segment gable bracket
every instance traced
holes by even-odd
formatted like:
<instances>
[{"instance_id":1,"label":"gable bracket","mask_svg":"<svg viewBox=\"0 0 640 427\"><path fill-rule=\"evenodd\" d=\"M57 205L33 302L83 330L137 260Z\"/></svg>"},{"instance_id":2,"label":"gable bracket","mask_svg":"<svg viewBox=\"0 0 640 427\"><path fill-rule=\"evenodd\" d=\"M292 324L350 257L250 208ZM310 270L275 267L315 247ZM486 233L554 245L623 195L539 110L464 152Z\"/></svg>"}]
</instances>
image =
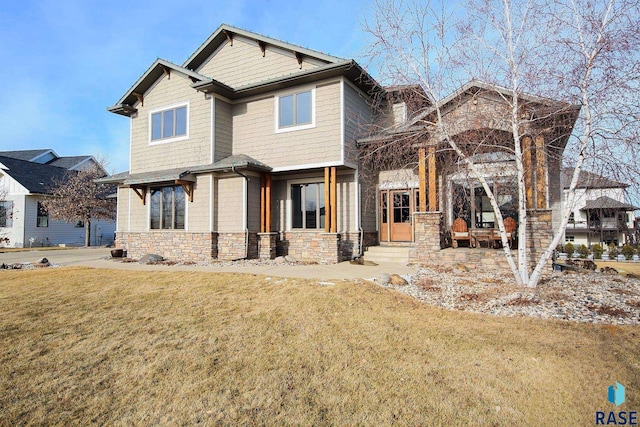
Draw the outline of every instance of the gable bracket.
<instances>
[{"instance_id":1,"label":"gable bracket","mask_svg":"<svg viewBox=\"0 0 640 427\"><path fill-rule=\"evenodd\" d=\"M302 69L302 66L303 56L300 52L296 51L294 51L295 56L299 65L299 68Z\"/></svg>"},{"instance_id":2,"label":"gable bracket","mask_svg":"<svg viewBox=\"0 0 640 427\"><path fill-rule=\"evenodd\" d=\"M144 106L143 97L143 95L139 93L135 92L132 92L132 94L136 97L138 101L141 105L142 106Z\"/></svg>"},{"instance_id":3,"label":"gable bracket","mask_svg":"<svg viewBox=\"0 0 640 427\"><path fill-rule=\"evenodd\" d=\"M165 76L167 76L167 79L170 79L171 70L170 68L163 65L160 65L163 70Z\"/></svg>"},{"instance_id":4,"label":"gable bracket","mask_svg":"<svg viewBox=\"0 0 640 427\"><path fill-rule=\"evenodd\" d=\"M131 186L130 188L136 193L141 200L144 206L145 204L146 206L146 187L140 186Z\"/></svg>"},{"instance_id":5,"label":"gable bracket","mask_svg":"<svg viewBox=\"0 0 640 427\"><path fill-rule=\"evenodd\" d=\"M175 183L178 185L180 185L188 196L190 202L193 202L193 182L189 181L180 180L176 180Z\"/></svg>"},{"instance_id":6,"label":"gable bracket","mask_svg":"<svg viewBox=\"0 0 640 427\"><path fill-rule=\"evenodd\" d=\"M267 44L263 41L257 41L258 44L262 53L262 57L265 57L266 49Z\"/></svg>"},{"instance_id":7,"label":"gable bracket","mask_svg":"<svg viewBox=\"0 0 640 427\"><path fill-rule=\"evenodd\" d=\"M233 45L233 32L226 30L221 31L223 32L229 42L232 47Z\"/></svg>"}]
</instances>

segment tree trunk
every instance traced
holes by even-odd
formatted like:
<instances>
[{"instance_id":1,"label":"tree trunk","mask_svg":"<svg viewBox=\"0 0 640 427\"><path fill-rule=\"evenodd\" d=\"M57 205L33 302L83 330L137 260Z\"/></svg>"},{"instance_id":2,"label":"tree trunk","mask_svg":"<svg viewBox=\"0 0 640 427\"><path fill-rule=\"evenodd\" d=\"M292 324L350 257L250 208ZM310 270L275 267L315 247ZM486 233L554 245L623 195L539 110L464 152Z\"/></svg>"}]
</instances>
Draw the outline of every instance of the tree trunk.
<instances>
[{"instance_id":1,"label":"tree trunk","mask_svg":"<svg viewBox=\"0 0 640 427\"><path fill-rule=\"evenodd\" d=\"M91 219L86 219L85 222L85 246L87 247L91 246Z\"/></svg>"}]
</instances>

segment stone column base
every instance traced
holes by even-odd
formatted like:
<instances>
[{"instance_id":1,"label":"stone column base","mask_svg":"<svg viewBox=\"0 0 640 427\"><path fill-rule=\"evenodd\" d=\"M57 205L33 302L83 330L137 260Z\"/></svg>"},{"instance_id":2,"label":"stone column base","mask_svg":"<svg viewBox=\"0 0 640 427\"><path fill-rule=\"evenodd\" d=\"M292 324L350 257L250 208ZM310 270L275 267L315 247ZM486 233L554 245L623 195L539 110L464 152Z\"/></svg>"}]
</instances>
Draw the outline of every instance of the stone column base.
<instances>
[{"instance_id":1,"label":"stone column base","mask_svg":"<svg viewBox=\"0 0 640 427\"><path fill-rule=\"evenodd\" d=\"M257 233L258 241L258 259L274 259L276 256L276 240L278 233L272 233Z\"/></svg>"}]
</instances>

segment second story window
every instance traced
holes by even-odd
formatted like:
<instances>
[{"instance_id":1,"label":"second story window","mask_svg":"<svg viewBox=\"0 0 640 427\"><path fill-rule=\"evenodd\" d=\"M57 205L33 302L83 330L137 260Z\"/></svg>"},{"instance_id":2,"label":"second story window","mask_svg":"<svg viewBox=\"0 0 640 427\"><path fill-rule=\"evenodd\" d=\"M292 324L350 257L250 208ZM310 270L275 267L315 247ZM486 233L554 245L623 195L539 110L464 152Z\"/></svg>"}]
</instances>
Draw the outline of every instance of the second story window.
<instances>
[{"instance_id":1,"label":"second story window","mask_svg":"<svg viewBox=\"0 0 640 427\"><path fill-rule=\"evenodd\" d=\"M187 105L182 105L171 108L151 112L150 142L163 142L175 138L187 136L188 118L188 110Z\"/></svg>"},{"instance_id":2,"label":"second story window","mask_svg":"<svg viewBox=\"0 0 640 427\"><path fill-rule=\"evenodd\" d=\"M281 131L295 130L313 127L315 124L315 120L314 116L315 112L315 88L303 91L287 94L276 97L277 125L276 130Z\"/></svg>"},{"instance_id":3,"label":"second story window","mask_svg":"<svg viewBox=\"0 0 640 427\"><path fill-rule=\"evenodd\" d=\"M41 202L37 202L37 219L36 226L39 227L48 227L49 225L49 216L48 212L44 206Z\"/></svg>"}]
</instances>

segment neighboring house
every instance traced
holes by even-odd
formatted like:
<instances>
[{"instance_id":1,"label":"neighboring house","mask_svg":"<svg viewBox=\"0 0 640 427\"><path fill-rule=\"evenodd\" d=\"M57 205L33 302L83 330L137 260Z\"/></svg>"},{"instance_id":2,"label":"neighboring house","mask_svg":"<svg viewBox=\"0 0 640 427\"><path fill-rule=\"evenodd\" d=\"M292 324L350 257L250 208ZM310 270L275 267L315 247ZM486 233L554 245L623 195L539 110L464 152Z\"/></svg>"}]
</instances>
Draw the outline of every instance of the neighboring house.
<instances>
[{"instance_id":1,"label":"neighboring house","mask_svg":"<svg viewBox=\"0 0 640 427\"><path fill-rule=\"evenodd\" d=\"M483 188L446 149L446 143L429 127L436 113L431 103L413 86L380 87L355 61L342 59L222 24L181 66L158 58L109 111L130 118L130 170L103 180L119 184L116 244L135 258L152 251L166 257L198 260L252 258L272 258L277 254L332 263L360 255L365 248L381 242L411 246L411 260L421 262L437 259L440 249L451 244L445 236L455 218L464 218L470 228L496 228ZM532 232L530 243L540 249L550 237L561 205L560 164L564 148L580 107L532 96L521 95L530 122L524 129L522 144L527 171L528 214ZM507 145L514 145L508 124L510 91L474 80L438 103L454 138L476 144L489 138L506 148L495 153L477 151L480 171L490 177L507 215L516 216L515 163ZM387 169L381 164L375 177L359 169L359 155L376 141L392 141L414 133L422 136L409 153L403 153L405 168ZM380 118L370 107L378 99L387 99L387 112ZM372 133L372 122L385 130Z\"/></svg>"},{"instance_id":2,"label":"neighboring house","mask_svg":"<svg viewBox=\"0 0 640 427\"><path fill-rule=\"evenodd\" d=\"M10 238L4 246L19 247L64 245L79 246L84 244L85 226L82 222L68 223L51 219L40 202L50 194L50 186L57 180L61 180L69 170L82 170L99 165L92 156L59 157L52 149L40 150L0 151L0 209L0 237ZM115 223L97 220L92 226L92 245L101 245L113 243Z\"/></svg>"},{"instance_id":3,"label":"neighboring house","mask_svg":"<svg viewBox=\"0 0 640 427\"><path fill-rule=\"evenodd\" d=\"M636 227L634 211L640 209L626 202L626 190L629 185L583 170L580 175L575 194L575 201L565 234L565 242L572 242L575 246L583 244L589 247L594 244L599 243L606 246L610 244L621 245L628 243L636 243ZM565 168L562 175L563 193L563 204L566 204L568 196L568 189L573 171L573 169Z\"/></svg>"}]
</instances>

